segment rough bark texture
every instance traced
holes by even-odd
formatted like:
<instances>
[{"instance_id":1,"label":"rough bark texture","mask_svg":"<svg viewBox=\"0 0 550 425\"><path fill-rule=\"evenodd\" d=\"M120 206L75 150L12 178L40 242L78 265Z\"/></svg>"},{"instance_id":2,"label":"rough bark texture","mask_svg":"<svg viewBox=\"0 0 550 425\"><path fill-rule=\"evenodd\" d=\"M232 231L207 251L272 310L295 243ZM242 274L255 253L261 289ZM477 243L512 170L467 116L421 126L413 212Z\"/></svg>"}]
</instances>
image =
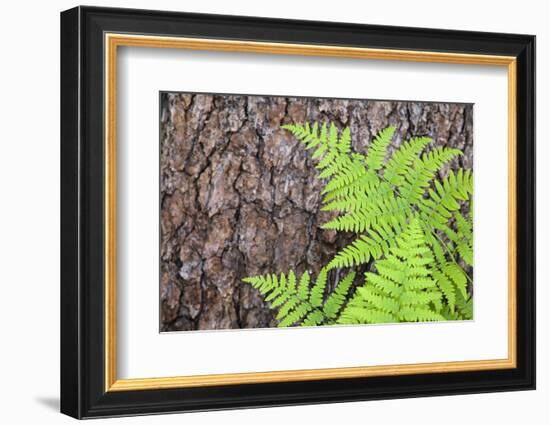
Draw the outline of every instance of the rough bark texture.
<instances>
[{"instance_id":1,"label":"rough bark texture","mask_svg":"<svg viewBox=\"0 0 550 425\"><path fill-rule=\"evenodd\" d=\"M241 282L241 278L265 273L310 270L315 276L341 247L353 240L353 236L320 229L320 225L331 217L319 210L322 184L318 179L311 156L287 131L280 129L281 124L311 122L335 122L340 128L350 126L354 150L366 153L369 142L378 131L390 125L397 126L394 147L412 136L432 136L434 144L460 148L465 153L451 167L473 168L473 105L412 102L345 100L304 98L164 93L161 100L161 259L160 298L162 331L268 327L277 326L274 316L255 289ZM329 278L329 288L339 279L336 272Z\"/></svg>"}]
</instances>

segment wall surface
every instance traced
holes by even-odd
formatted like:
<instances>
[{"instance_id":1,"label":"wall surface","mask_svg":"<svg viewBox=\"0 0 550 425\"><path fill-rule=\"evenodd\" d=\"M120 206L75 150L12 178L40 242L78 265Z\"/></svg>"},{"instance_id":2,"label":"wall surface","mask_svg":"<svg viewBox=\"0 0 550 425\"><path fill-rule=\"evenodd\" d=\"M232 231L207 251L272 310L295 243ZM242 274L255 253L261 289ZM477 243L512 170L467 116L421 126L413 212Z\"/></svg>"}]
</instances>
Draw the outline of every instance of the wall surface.
<instances>
[{"instance_id":1,"label":"wall surface","mask_svg":"<svg viewBox=\"0 0 550 425\"><path fill-rule=\"evenodd\" d=\"M2 423L69 423L73 420L58 413L59 349L59 29L59 12L77 4L70 1L57 0L48 2L12 2L5 4L0 18L2 39L1 95L0 158L1 191L3 202L0 214L0 320L2 335L0 358L2 405L0 416ZM548 245L543 243L550 235L548 220L550 207L545 188L550 182L550 167L538 168L538 388L536 392L507 393L251 410L119 419L109 421L131 424L151 423L238 424L312 423L325 424L356 420L374 423L448 424L483 423L547 423L549 414L544 404L550 397L550 367L546 361L550 356L550 312L542 304L550 295L547 283L550 277L543 260L550 256ZM549 117L550 31L547 22L544 2L527 0L520 3L515 1L485 2L465 0L458 5L446 6L440 1L359 2L350 0L336 2L279 0L274 2L260 2L209 0L190 2L162 0L97 1L96 5L322 20L488 31L537 34L538 117ZM549 157L550 149L545 141L550 135L548 126L541 126L538 135L538 159Z\"/></svg>"}]
</instances>

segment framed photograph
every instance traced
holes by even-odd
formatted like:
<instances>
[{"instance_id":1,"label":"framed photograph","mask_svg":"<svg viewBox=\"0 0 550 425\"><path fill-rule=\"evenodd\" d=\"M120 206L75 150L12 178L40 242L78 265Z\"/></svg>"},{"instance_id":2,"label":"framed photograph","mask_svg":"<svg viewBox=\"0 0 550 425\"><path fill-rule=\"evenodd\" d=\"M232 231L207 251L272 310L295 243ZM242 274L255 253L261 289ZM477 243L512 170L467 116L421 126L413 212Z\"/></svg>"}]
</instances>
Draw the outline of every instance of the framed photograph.
<instances>
[{"instance_id":1,"label":"framed photograph","mask_svg":"<svg viewBox=\"0 0 550 425\"><path fill-rule=\"evenodd\" d=\"M535 36L119 9L79 7L61 13L61 225L61 412L80 418L535 389Z\"/></svg>"}]
</instances>

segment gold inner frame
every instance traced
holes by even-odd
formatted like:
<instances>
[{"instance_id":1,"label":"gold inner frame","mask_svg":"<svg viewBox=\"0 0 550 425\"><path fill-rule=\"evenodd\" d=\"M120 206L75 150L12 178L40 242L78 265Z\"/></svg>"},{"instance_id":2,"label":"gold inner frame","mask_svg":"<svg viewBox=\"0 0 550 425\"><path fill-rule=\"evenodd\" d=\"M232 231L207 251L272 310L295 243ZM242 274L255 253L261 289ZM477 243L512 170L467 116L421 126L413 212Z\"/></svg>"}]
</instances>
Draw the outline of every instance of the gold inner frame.
<instances>
[{"instance_id":1,"label":"gold inner frame","mask_svg":"<svg viewBox=\"0 0 550 425\"><path fill-rule=\"evenodd\" d=\"M106 33L104 41L105 51L105 206L105 354L105 391L122 391L260 383L400 375L423 373L437 373L490 370L515 368L517 363L516 352L516 253L517 249L516 234L516 58L512 56L485 55L333 46L208 39L204 39ZM508 324L508 356L504 359L371 366L244 373L239 373L129 379L118 379L116 369L117 356L116 293L116 186L116 163L117 49L121 46L240 52L293 55L317 56L400 61L502 66L507 68L508 76Z\"/></svg>"}]
</instances>

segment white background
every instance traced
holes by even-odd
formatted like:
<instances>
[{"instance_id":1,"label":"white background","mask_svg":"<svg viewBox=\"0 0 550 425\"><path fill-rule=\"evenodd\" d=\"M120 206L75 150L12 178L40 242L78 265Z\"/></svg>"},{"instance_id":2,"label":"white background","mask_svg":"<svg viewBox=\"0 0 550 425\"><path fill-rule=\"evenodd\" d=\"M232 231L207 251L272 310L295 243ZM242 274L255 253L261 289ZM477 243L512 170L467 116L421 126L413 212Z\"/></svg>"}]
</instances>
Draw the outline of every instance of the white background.
<instances>
[{"instance_id":1,"label":"white background","mask_svg":"<svg viewBox=\"0 0 550 425\"><path fill-rule=\"evenodd\" d=\"M70 419L58 414L59 338L59 11L76 5L68 1L12 2L4 6L0 19L2 40L2 65L0 72L1 117L0 138L2 145L0 170L2 202L0 228L0 322L3 348L0 352L0 418L3 423L69 423ZM544 190L550 182L550 169L540 166L538 172L538 300L538 391L532 392L491 394L238 411L116 419L109 423L156 423L231 424L310 423L325 424L356 420L378 423L459 424L485 422L504 424L523 423L548 423L546 403L550 397L549 334L550 314L545 302L550 296L547 284L550 277L544 262L550 255L548 245L542 242L550 236L549 224L550 206ZM444 5L440 0L430 1L359 2L355 0L302 2L279 0L274 2L218 1L203 0L196 2L158 0L154 3L145 1L97 1L97 5L150 8L250 15L491 31L535 33L538 37L538 118L550 116L548 101L550 66L550 35L543 1L482 2L465 0ZM550 155L548 127L540 126L538 152L539 163Z\"/></svg>"},{"instance_id":2,"label":"white background","mask_svg":"<svg viewBox=\"0 0 550 425\"><path fill-rule=\"evenodd\" d=\"M282 56L136 48L123 48L119 55L118 126L118 282L118 378L139 378L187 375L366 366L453 361L502 359L507 357L507 268L502 266L502 259L507 257L507 234L508 189L506 184L495 186L494 181L507 182L507 126L493 123L507 123L507 67L442 64L408 63L404 68L402 62L310 57ZM407 99L474 103L475 243L475 312L473 321L386 325L279 329L260 329L218 332L158 332L159 220L158 197L159 178L158 135L159 90L262 94L387 99ZM232 347L220 357L220 347ZM223 70L227 78L218 78L219 69ZM181 355L166 356L167 352Z\"/></svg>"}]
</instances>

